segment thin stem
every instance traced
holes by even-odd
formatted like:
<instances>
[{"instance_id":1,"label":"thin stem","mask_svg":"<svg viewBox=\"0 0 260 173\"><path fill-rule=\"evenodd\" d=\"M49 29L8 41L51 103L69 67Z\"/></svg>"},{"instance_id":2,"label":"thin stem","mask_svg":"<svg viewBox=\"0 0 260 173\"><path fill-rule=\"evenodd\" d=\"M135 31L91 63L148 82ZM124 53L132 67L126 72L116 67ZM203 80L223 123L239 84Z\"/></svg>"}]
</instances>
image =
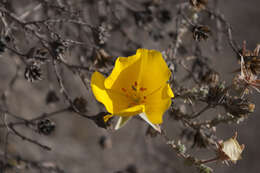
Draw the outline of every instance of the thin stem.
<instances>
[{"instance_id":1,"label":"thin stem","mask_svg":"<svg viewBox=\"0 0 260 173\"><path fill-rule=\"evenodd\" d=\"M207 105L198 112L193 115L187 118L189 119L193 119L198 117L199 116L211 107L209 104Z\"/></svg>"},{"instance_id":2,"label":"thin stem","mask_svg":"<svg viewBox=\"0 0 260 173\"><path fill-rule=\"evenodd\" d=\"M205 160L203 160L199 161L199 164L204 164L217 161L219 160L219 157L216 157L211 159Z\"/></svg>"}]
</instances>

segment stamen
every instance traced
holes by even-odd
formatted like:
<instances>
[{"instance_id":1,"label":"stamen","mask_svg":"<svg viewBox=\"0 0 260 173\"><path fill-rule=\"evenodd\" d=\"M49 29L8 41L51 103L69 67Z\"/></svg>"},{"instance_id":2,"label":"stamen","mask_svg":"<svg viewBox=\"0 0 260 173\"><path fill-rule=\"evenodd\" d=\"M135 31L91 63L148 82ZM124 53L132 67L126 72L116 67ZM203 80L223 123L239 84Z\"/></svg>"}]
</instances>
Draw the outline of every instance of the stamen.
<instances>
[{"instance_id":1,"label":"stamen","mask_svg":"<svg viewBox=\"0 0 260 173\"><path fill-rule=\"evenodd\" d=\"M137 81L135 81L134 84L135 88L137 85Z\"/></svg>"},{"instance_id":2,"label":"stamen","mask_svg":"<svg viewBox=\"0 0 260 173\"><path fill-rule=\"evenodd\" d=\"M125 88L121 88L123 92L126 92L126 89Z\"/></svg>"},{"instance_id":3,"label":"stamen","mask_svg":"<svg viewBox=\"0 0 260 173\"><path fill-rule=\"evenodd\" d=\"M132 85L132 89L135 91L137 91L136 87Z\"/></svg>"},{"instance_id":4,"label":"stamen","mask_svg":"<svg viewBox=\"0 0 260 173\"><path fill-rule=\"evenodd\" d=\"M140 90L141 91L146 91L148 89L146 88L141 87Z\"/></svg>"}]
</instances>

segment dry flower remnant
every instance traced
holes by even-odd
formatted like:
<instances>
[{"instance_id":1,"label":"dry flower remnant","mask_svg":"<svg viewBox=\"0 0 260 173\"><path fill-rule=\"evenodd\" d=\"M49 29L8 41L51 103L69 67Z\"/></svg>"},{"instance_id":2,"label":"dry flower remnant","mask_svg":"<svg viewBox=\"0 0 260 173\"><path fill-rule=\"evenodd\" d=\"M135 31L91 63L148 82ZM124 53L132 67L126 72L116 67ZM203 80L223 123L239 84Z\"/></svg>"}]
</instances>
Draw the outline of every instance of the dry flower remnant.
<instances>
[{"instance_id":1,"label":"dry flower remnant","mask_svg":"<svg viewBox=\"0 0 260 173\"><path fill-rule=\"evenodd\" d=\"M119 57L116 61L115 66L111 74L106 79L100 72L94 72L91 79L91 87L94 95L99 102L103 103L109 113L120 117L115 129L119 128L133 116L138 114L153 127L157 130L160 131L158 124L162 124L162 119L164 112L168 109L171 104L171 100L174 96L169 84L167 82L171 75L170 71L160 52L154 50L138 49L135 55L128 57Z\"/></svg>"},{"instance_id":2,"label":"dry flower remnant","mask_svg":"<svg viewBox=\"0 0 260 173\"><path fill-rule=\"evenodd\" d=\"M260 45L257 46L253 52L250 52L252 51L246 49L246 42L244 41L242 50L241 59L241 73L238 77L238 78L240 81L240 83L244 84L245 88L246 88L249 86L253 88L257 91L260 92L259 87L260 89L260 80L258 79L259 69L259 53Z\"/></svg>"},{"instance_id":3,"label":"dry flower remnant","mask_svg":"<svg viewBox=\"0 0 260 173\"><path fill-rule=\"evenodd\" d=\"M236 161L240 159L241 159L241 155L245 147L245 145L244 144L240 145L237 140L237 133L235 133L235 135L231 138L223 142L223 141L218 143L219 149L219 156L220 160L221 160L228 164L228 161L232 161L234 163L238 162Z\"/></svg>"}]
</instances>

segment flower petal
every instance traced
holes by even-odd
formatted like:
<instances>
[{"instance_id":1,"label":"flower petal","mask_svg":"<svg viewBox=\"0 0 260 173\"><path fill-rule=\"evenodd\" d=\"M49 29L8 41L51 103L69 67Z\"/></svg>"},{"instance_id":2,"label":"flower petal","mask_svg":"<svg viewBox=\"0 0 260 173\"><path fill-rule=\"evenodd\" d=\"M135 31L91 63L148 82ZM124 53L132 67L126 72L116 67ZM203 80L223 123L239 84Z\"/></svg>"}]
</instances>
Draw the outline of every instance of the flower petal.
<instances>
[{"instance_id":1,"label":"flower petal","mask_svg":"<svg viewBox=\"0 0 260 173\"><path fill-rule=\"evenodd\" d=\"M114 129L117 130L121 128L125 125L127 124L127 122L133 117L122 117L120 116L116 124Z\"/></svg>"},{"instance_id":2,"label":"flower petal","mask_svg":"<svg viewBox=\"0 0 260 173\"><path fill-rule=\"evenodd\" d=\"M131 116L136 115L144 111L144 105L138 105L134 106L127 108L115 113L116 115L123 116Z\"/></svg>"},{"instance_id":3,"label":"flower petal","mask_svg":"<svg viewBox=\"0 0 260 173\"><path fill-rule=\"evenodd\" d=\"M171 104L171 98L175 96L174 95L168 83L166 85L160 88L151 94L147 96L145 107L145 112L149 120L154 124L161 124L162 122L162 117L164 113L169 107Z\"/></svg>"},{"instance_id":4,"label":"flower petal","mask_svg":"<svg viewBox=\"0 0 260 173\"><path fill-rule=\"evenodd\" d=\"M138 49L136 54L140 54L142 60L141 73L139 78L140 82L140 86L144 87L142 88L147 88L146 92L148 93L144 95L149 94L153 92L158 89L168 81L171 75L171 72L168 67L160 52L155 50L139 49Z\"/></svg>"},{"instance_id":5,"label":"flower petal","mask_svg":"<svg viewBox=\"0 0 260 173\"><path fill-rule=\"evenodd\" d=\"M140 71L141 64L141 60L140 58L141 54L140 53L136 53L138 54L125 58L127 57L121 57L117 58L114 69L113 70L111 74L105 80L105 88L110 89L116 90L118 91L122 91L123 88L127 89L131 89L132 85L137 81Z\"/></svg>"},{"instance_id":6,"label":"flower petal","mask_svg":"<svg viewBox=\"0 0 260 173\"><path fill-rule=\"evenodd\" d=\"M160 133L161 133L161 129L159 125L158 124L154 124L150 122L150 121L145 113L142 113L138 115L152 127L157 131Z\"/></svg>"},{"instance_id":7,"label":"flower petal","mask_svg":"<svg viewBox=\"0 0 260 173\"><path fill-rule=\"evenodd\" d=\"M106 90L104 84L105 78L102 74L98 72L94 72L91 78L91 87L94 95L99 102L103 103L109 113L114 114L128 108L132 100L124 95L118 92L111 90Z\"/></svg>"}]
</instances>

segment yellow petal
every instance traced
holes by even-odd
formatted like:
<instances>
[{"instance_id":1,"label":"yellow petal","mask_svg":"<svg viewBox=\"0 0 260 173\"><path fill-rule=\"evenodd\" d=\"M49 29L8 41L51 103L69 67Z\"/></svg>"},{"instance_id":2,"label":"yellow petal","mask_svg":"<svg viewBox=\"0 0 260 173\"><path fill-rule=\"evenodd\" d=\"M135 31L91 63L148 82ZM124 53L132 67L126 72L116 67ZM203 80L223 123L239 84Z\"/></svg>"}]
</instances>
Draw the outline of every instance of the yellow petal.
<instances>
[{"instance_id":1,"label":"yellow petal","mask_svg":"<svg viewBox=\"0 0 260 173\"><path fill-rule=\"evenodd\" d=\"M115 66L112 72L109 77L105 81L105 88L109 89L118 90L120 93L124 87L126 90L132 89L132 87L135 83L139 85L137 86L145 89L145 92L141 95L147 95L158 89L168 81L170 77L171 73L167 65L160 52L155 50L138 49L135 55L128 57L119 57L116 61Z\"/></svg>"},{"instance_id":2,"label":"yellow petal","mask_svg":"<svg viewBox=\"0 0 260 173\"><path fill-rule=\"evenodd\" d=\"M117 58L115 65L115 66L112 72L109 76L105 81L105 88L110 89L116 90L120 92L123 88L127 89L131 89L132 85L137 81L140 71L141 64L141 60L140 58L141 54L140 53L136 53L138 54L125 58L127 57L121 57Z\"/></svg>"},{"instance_id":3,"label":"yellow petal","mask_svg":"<svg viewBox=\"0 0 260 173\"><path fill-rule=\"evenodd\" d=\"M127 122L133 117L122 117L120 116L116 124L114 129L117 130L121 128L127 124Z\"/></svg>"},{"instance_id":4,"label":"yellow petal","mask_svg":"<svg viewBox=\"0 0 260 173\"><path fill-rule=\"evenodd\" d=\"M144 111L144 105L138 105L134 106L124 109L119 112L116 113L116 115L123 116L130 116L137 115L142 112Z\"/></svg>"},{"instance_id":5,"label":"yellow petal","mask_svg":"<svg viewBox=\"0 0 260 173\"><path fill-rule=\"evenodd\" d=\"M171 104L171 98L174 97L173 93L169 85L170 84L165 84L165 85L147 96L146 101L145 108L145 112L147 116L151 123L156 124L160 124L162 123L162 119L164 112L168 109Z\"/></svg>"},{"instance_id":6,"label":"yellow petal","mask_svg":"<svg viewBox=\"0 0 260 173\"><path fill-rule=\"evenodd\" d=\"M104 85L105 77L101 74L98 72L94 72L91 78L91 85L92 91L95 97L99 102L103 103L109 113L114 114L128 108L130 103L132 102L132 100L124 95L116 91L110 90L106 90Z\"/></svg>"},{"instance_id":7,"label":"yellow petal","mask_svg":"<svg viewBox=\"0 0 260 173\"><path fill-rule=\"evenodd\" d=\"M143 88L147 88L146 92L148 93L144 95L150 94L161 87L161 86L165 85L168 80L169 80L171 73L171 72L168 67L160 52L155 50L139 49L138 48L137 53L138 55L139 53L142 60L142 63L141 70L139 78L140 84Z\"/></svg>"},{"instance_id":8,"label":"yellow petal","mask_svg":"<svg viewBox=\"0 0 260 173\"><path fill-rule=\"evenodd\" d=\"M109 119L113 117L113 115L109 114L107 116L106 114L103 118L103 119L105 123L108 122Z\"/></svg>"}]
</instances>

